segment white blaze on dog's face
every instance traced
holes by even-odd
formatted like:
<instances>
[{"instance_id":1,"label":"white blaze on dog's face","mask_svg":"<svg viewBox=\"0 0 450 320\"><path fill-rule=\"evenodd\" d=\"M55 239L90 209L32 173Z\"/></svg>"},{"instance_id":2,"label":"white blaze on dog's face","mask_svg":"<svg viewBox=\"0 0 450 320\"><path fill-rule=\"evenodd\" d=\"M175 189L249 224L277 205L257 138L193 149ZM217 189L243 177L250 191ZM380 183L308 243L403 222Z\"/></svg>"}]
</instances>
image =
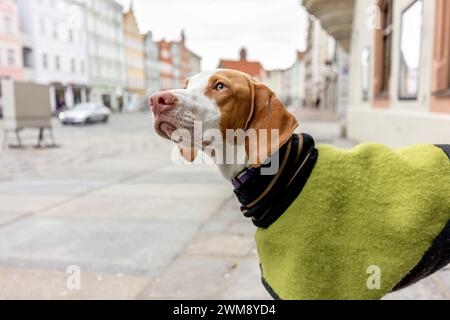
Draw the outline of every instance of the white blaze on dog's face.
<instances>
[{"instance_id":1,"label":"white blaze on dog's face","mask_svg":"<svg viewBox=\"0 0 450 320\"><path fill-rule=\"evenodd\" d=\"M170 90L153 95L151 99L151 107L154 114L154 124L156 132L162 137L166 139L173 139L172 135L176 130L183 129L189 130L193 135L194 123L198 121L202 122L204 130L219 128L220 120L220 113L217 103L212 99L205 95L205 90L208 84L210 78L215 72L205 72L194 76L188 80L187 85L185 89Z\"/></svg>"},{"instance_id":2,"label":"white blaze on dog's face","mask_svg":"<svg viewBox=\"0 0 450 320\"><path fill-rule=\"evenodd\" d=\"M279 130L280 140L276 145L272 145L268 137L269 147L261 147L266 157L260 159L258 152L256 165L262 164L269 156L290 139L298 124L294 117L288 112L276 95L266 86L257 82L249 76L241 72L229 70L219 70L211 72L204 72L190 78L185 89L171 90L154 94L151 98L151 110L154 115L154 123L156 132L162 137L173 140L173 133L181 129L189 131L191 137L194 137L194 122L201 122L203 133L211 129L218 129L225 138L228 130L240 130L247 131L251 129L259 132L263 129L267 131L274 130ZM193 160L195 153L192 149L183 155L189 160ZM187 147L202 149L202 145L195 145L193 140ZM258 133L256 144L260 144L260 137Z\"/></svg>"}]
</instances>

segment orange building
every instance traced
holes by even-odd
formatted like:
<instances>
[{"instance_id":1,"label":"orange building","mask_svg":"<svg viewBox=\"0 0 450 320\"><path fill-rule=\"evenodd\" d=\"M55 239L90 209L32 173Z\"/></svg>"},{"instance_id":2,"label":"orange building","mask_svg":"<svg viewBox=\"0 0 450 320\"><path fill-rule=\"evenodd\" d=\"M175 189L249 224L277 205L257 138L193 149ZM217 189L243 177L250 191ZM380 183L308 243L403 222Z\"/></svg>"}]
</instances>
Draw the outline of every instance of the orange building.
<instances>
[{"instance_id":1,"label":"orange building","mask_svg":"<svg viewBox=\"0 0 450 320\"><path fill-rule=\"evenodd\" d=\"M172 43L164 40L159 42L159 50L160 70L160 74L161 90L169 90L173 88L173 83L174 77L172 65Z\"/></svg>"},{"instance_id":2,"label":"orange building","mask_svg":"<svg viewBox=\"0 0 450 320\"><path fill-rule=\"evenodd\" d=\"M257 61L251 61L247 60L247 50L243 47L240 52L240 60L226 60L222 59L219 64L219 69L228 69L240 71L248 74L253 77L259 81L264 82L267 80L267 75L261 63Z\"/></svg>"},{"instance_id":3,"label":"orange building","mask_svg":"<svg viewBox=\"0 0 450 320\"><path fill-rule=\"evenodd\" d=\"M186 37L184 32L182 31L180 41L174 41L170 42L165 40L159 42L160 59L161 81L161 90L167 90L177 88L182 88L184 85L186 80L192 75L200 72L201 58L188 49L186 45Z\"/></svg>"}]
</instances>

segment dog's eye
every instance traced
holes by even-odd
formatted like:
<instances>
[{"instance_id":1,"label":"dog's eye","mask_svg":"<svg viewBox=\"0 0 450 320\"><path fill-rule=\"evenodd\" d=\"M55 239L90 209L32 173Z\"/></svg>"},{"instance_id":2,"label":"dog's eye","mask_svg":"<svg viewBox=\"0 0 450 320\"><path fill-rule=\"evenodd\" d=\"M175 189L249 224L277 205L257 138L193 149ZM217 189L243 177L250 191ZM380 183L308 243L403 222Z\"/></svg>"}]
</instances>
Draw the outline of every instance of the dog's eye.
<instances>
[{"instance_id":1,"label":"dog's eye","mask_svg":"<svg viewBox=\"0 0 450 320\"><path fill-rule=\"evenodd\" d=\"M218 91L221 91L225 89L226 88L225 84L224 84L220 82L221 83L217 83L214 89Z\"/></svg>"}]
</instances>

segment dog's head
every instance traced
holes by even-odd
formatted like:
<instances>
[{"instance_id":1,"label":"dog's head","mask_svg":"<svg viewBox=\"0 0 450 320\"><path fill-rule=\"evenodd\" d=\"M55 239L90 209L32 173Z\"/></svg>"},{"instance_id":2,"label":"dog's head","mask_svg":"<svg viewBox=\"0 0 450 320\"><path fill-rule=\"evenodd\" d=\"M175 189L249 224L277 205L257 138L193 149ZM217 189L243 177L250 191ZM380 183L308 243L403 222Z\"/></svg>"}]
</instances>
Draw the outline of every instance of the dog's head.
<instances>
[{"instance_id":1,"label":"dog's head","mask_svg":"<svg viewBox=\"0 0 450 320\"><path fill-rule=\"evenodd\" d=\"M258 82L245 73L229 70L216 70L218 71L200 73L188 80L185 89L165 91L154 94L151 98L150 104L154 119L155 130L161 137L179 142L173 135L179 129L188 130L194 138L194 122L201 122L203 133L211 129L219 129L225 139L228 130L242 130L246 132L253 129L256 134L252 136L257 140L258 150L251 150L247 147L247 156L255 160L255 165L260 165L290 139L298 124L294 116L290 114L275 93L265 85ZM184 143L181 151L186 160L191 161L195 159L197 149L202 149L204 144L199 145L190 140L189 144ZM271 142L271 134L272 130L277 130L279 138L276 143ZM266 143L261 143L264 134L268 136L263 139Z\"/></svg>"}]
</instances>

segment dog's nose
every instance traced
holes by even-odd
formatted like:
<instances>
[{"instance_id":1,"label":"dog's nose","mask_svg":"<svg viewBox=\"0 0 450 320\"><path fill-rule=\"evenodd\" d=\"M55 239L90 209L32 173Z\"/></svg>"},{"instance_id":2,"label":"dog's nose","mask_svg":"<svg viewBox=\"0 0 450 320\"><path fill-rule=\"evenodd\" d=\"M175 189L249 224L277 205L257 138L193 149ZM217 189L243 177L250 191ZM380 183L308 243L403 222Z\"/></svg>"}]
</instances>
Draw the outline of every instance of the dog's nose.
<instances>
[{"instance_id":1,"label":"dog's nose","mask_svg":"<svg viewBox=\"0 0 450 320\"><path fill-rule=\"evenodd\" d=\"M172 94L169 92L159 92L154 94L153 94L150 99L150 107L151 111L155 114L161 114L163 113L174 106L176 102L176 97Z\"/></svg>"}]
</instances>

